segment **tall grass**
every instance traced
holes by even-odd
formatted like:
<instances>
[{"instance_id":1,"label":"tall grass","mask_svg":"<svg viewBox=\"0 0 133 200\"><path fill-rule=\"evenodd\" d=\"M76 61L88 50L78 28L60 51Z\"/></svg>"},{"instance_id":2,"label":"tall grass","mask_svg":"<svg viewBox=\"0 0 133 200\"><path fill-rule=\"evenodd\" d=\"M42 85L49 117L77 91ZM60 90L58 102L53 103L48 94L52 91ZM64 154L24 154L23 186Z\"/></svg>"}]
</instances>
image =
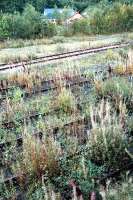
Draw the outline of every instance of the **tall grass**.
<instances>
[{"instance_id":1,"label":"tall grass","mask_svg":"<svg viewBox=\"0 0 133 200\"><path fill-rule=\"evenodd\" d=\"M122 110L119 116L117 116L117 114L113 109L109 102L104 100L96 107L92 107L90 112L92 128L88 136L88 142L89 154L91 158L95 161L105 165L110 168L117 168L121 167L123 163L122 162L123 159L126 154L125 149L128 145L125 139L125 135L123 129L123 115L126 115L125 110L123 105L121 106L121 110Z\"/></svg>"}]
</instances>

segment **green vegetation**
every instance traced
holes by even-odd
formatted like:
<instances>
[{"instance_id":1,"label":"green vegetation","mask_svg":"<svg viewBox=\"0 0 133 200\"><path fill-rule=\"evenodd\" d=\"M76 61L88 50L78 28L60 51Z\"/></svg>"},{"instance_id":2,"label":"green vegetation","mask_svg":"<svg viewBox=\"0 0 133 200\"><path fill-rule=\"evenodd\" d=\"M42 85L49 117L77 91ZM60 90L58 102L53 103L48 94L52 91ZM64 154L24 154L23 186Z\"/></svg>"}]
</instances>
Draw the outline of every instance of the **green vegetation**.
<instances>
[{"instance_id":1,"label":"green vegetation","mask_svg":"<svg viewBox=\"0 0 133 200\"><path fill-rule=\"evenodd\" d=\"M56 35L56 30L55 25L52 24L47 22L42 18L40 13L35 10L35 9L32 5L28 4L25 8L22 14L18 13L12 14L8 14L8 13L3 15L1 12L0 17L0 37L1 39L12 38L35 38L38 34L38 37L50 36L49 37Z\"/></svg>"},{"instance_id":2,"label":"green vegetation","mask_svg":"<svg viewBox=\"0 0 133 200\"><path fill-rule=\"evenodd\" d=\"M20 62L25 60L30 60L43 55L43 56L51 54L59 53L73 50L86 48L97 47L104 45L108 45L114 43L116 43L122 41L127 41L130 39L131 33L127 33L129 34L122 34L114 35L114 37L110 36L99 37L97 36L94 37L82 36L65 37L55 36L52 38L45 38L33 40L34 39L26 40L19 39L15 40L11 40L11 39L1 42L0 46L1 50L0 59L0 63L5 63Z\"/></svg>"},{"instance_id":3,"label":"green vegetation","mask_svg":"<svg viewBox=\"0 0 133 200\"><path fill-rule=\"evenodd\" d=\"M60 24L55 25L47 20L37 9L36 2L35 4L30 1L31 4L23 4L26 5L22 8L15 9L14 12L4 12L9 10L4 9L4 1L2 5L4 13L2 11L0 14L0 39L3 40L9 38L14 38L14 39L18 38L27 39L48 37L52 37L55 35L71 36L77 34L91 35L94 34L102 34L117 33L127 31L133 31L133 5L129 3L125 3L122 1L109 3L108 1L101 1L95 5L93 1L93 6L87 8L82 14L86 13L84 19L78 21L72 22L74 23L68 25ZM76 0L75 4L79 5L81 3L81 7L90 3L86 1L84 2L79 1L78 3ZM59 18L64 21L65 10L64 8L64 13ZM71 3L69 2L64 4L70 7ZM17 11L22 10L22 13ZM44 7L45 5L44 1L43 3ZM79 8L80 11L83 8ZM60 4L56 6L61 6ZM15 3L12 5L11 6L15 5ZM55 10L56 12L56 7Z\"/></svg>"},{"instance_id":4,"label":"green vegetation","mask_svg":"<svg viewBox=\"0 0 133 200\"><path fill-rule=\"evenodd\" d=\"M64 60L60 63L52 63L47 65L37 64L32 68L23 66L23 70L0 74L0 200L106 200L129 200L133 199L133 181L132 176L133 154L133 84L132 80L133 70L133 49L131 45L125 48L111 50L91 55L81 58L72 60ZM133 30L133 7L132 0L107 0L103 1L97 0L63 0L59 1L51 0L29 0L25 1L13 0L1 0L0 3L1 10L0 15L0 46L1 50L0 59L0 63L7 63L12 64L13 62L30 60L40 56L45 55L92 47L96 47L122 41L128 41L133 38L132 33L126 33ZM67 8L71 7L83 13L84 18L71 24L61 23L65 18L65 14L56 17L59 19L56 25L50 22L42 15L44 7L56 8L64 8L64 13ZM105 36L93 36L94 34L108 34ZM122 34L107 35L111 33L120 33L127 32Z\"/></svg>"},{"instance_id":5,"label":"green vegetation","mask_svg":"<svg viewBox=\"0 0 133 200\"><path fill-rule=\"evenodd\" d=\"M8 0L4 1L5 0L1 0L0 5L2 9L3 12L11 12L18 11L22 12L26 4L27 3L31 4L39 11L43 11L45 6L46 7L53 8L55 6L59 7L70 6L76 8L74 9L82 10L88 6L89 5L94 3L94 4L100 1L101 0L82 0L84 1L78 0L64 0L60 1L56 0L33 0L21 1L11 0L13 1Z\"/></svg>"},{"instance_id":6,"label":"green vegetation","mask_svg":"<svg viewBox=\"0 0 133 200\"><path fill-rule=\"evenodd\" d=\"M126 195L126 200L132 199L132 180L130 172L125 170L121 172L119 176L115 176L115 185L112 178L105 180L107 186L105 189L101 180L106 176L123 169L132 162L133 132L133 105L133 85L128 79L126 74L120 75L115 72L115 67L119 65L125 65L125 60L121 58L121 53L117 50L95 55L91 59L106 68L106 62L114 67L114 71L110 74L107 72L99 74L95 65L90 68L87 63L75 62L53 65L46 68L35 68L32 72L31 70L24 72L14 73L10 75L5 74L4 81L8 81L9 90L3 94L1 93L0 102L1 106L0 119L0 143L2 159L1 160L0 190L1 198L8 199L18 198L17 195L24 200L41 200L45 199L64 200L76 198L78 194L74 193L77 186L82 193L83 200L87 200L94 193L99 199L102 196L108 199L124 200ZM16 174L20 176L19 177L16 185L11 181L7 184L4 180ZM41 88L56 86L56 90L47 91L47 93L41 94ZM79 84L81 79L89 82L84 85ZM127 58L127 70L130 59L131 62L131 57ZM129 54L130 50L126 49L124 53ZM125 172L127 173L127 178L123 179ZM19 139L23 138L23 143ZM78 84L71 85L73 82ZM2 99L3 95L7 98ZM1 145L6 144L4 148ZM38 92L36 96L35 90ZM52 79L54 81L47 81ZM29 95L26 96L27 91ZM18 138L19 142L15 140Z\"/></svg>"},{"instance_id":7,"label":"green vegetation","mask_svg":"<svg viewBox=\"0 0 133 200\"><path fill-rule=\"evenodd\" d=\"M131 31L133 28L133 20L132 22L133 14L133 6L124 4L116 3L115 3L111 5L113 6L109 6L106 4L101 4L96 10L90 18L90 23L91 31L94 33L100 34L103 33L109 33L127 31Z\"/></svg>"}]
</instances>

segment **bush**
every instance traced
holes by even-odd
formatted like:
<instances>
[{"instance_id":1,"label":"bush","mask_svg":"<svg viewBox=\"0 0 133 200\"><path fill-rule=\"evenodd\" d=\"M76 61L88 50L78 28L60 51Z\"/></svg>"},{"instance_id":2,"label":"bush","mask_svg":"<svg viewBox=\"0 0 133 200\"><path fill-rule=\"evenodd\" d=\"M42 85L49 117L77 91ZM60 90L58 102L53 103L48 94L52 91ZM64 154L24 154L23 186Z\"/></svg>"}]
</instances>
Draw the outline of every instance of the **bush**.
<instances>
[{"instance_id":1,"label":"bush","mask_svg":"<svg viewBox=\"0 0 133 200\"><path fill-rule=\"evenodd\" d=\"M14 37L21 38L31 38L38 34L39 32L40 15L36 10L35 12L35 8L29 4L25 7L25 8L22 14L23 15L17 14L14 16L14 30L16 30L14 34Z\"/></svg>"},{"instance_id":2,"label":"bush","mask_svg":"<svg viewBox=\"0 0 133 200\"><path fill-rule=\"evenodd\" d=\"M79 33L80 35L80 33L83 34L89 34L90 33L89 22L87 19L81 19L83 20L75 21L71 26L71 27L73 34Z\"/></svg>"},{"instance_id":3,"label":"bush","mask_svg":"<svg viewBox=\"0 0 133 200\"><path fill-rule=\"evenodd\" d=\"M88 142L89 154L92 160L93 160L99 163L99 164L103 164L108 167L112 169L112 168L115 169L123 166L123 160L126 154L125 149L128 145L125 139L125 135L123 130L122 127L122 122L121 120L122 116L117 117L116 113L112 114L112 108L108 102L102 102L99 104L97 108L92 108L91 114L91 118L92 128L88 137Z\"/></svg>"},{"instance_id":4,"label":"bush","mask_svg":"<svg viewBox=\"0 0 133 200\"><path fill-rule=\"evenodd\" d=\"M101 33L109 33L125 31L129 31L133 30L133 5L119 4L121 3L115 3L109 7L108 6L98 8L93 14L90 19L90 26L92 33L100 34Z\"/></svg>"},{"instance_id":5,"label":"bush","mask_svg":"<svg viewBox=\"0 0 133 200\"><path fill-rule=\"evenodd\" d=\"M8 38L8 36L9 38L11 33L9 28L10 27L9 24L10 15L6 14L2 15L1 13L0 18L0 40L3 40Z\"/></svg>"},{"instance_id":6,"label":"bush","mask_svg":"<svg viewBox=\"0 0 133 200\"><path fill-rule=\"evenodd\" d=\"M28 39L38 37L45 37L43 36L51 37L55 35L56 35L56 29L55 25L47 22L42 18L39 12L37 12L33 6L29 4L27 4L22 14L15 12L17 13L11 14L4 14L0 16L0 39L13 38L17 38Z\"/></svg>"},{"instance_id":7,"label":"bush","mask_svg":"<svg viewBox=\"0 0 133 200\"><path fill-rule=\"evenodd\" d=\"M40 23L40 34L39 32L40 37L45 37L43 36L50 37L54 37L52 36L56 35L56 33L57 33L55 24L50 23L45 21L46 20L41 20Z\"/></svg>"}]
</instances>

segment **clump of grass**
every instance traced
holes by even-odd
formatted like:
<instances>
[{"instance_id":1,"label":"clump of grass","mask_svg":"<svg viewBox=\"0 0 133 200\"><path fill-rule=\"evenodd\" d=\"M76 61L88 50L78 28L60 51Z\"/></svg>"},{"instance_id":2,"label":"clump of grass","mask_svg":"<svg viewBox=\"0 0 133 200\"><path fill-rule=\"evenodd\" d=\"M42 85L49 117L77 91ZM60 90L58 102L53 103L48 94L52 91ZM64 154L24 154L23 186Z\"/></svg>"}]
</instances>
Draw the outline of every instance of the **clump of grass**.
<instances>
[{"instance_id":1,"label":"clump of grass","mask_svg":"<svg viewBox=\"0 0 133 200\"><path fill-rule=\"evenodd\" d=\"M118 65L118 67L117 65L113 71L115 74L120 75L132 75L133 73L133 65L123 66L125 65Z\"/></svg>"},{"instance_id":2,"label":"clump of grass","mask_svg":"<svg viewBox=\"0 0 133 200\"><path fill-rule=\"evenodd\" d=\"M65 47L61 44L58 44L56 48L56 52L59 53L63 53L67 51Z\"/></svg>"},{"instance_id":3,"label":"clump of grass","mask_svg":"<svg viewBox=\"0 0 133 200\"><path fill-rule=\"evenodd\" d=\"M128 116L126 122L127 128L127 132L128 130L129 135L133 135L133 116Z\"/></svg>"},{"instance_id":4,"label":"clump of grass","mask_svg":"<svg viewBox=\"0 0 133 200\"><path fill-rule=\"evenodd\" d=\"M1 62L3 63L7 63L12 64L12 63L21 62L23 60L28 60L28 56L24 54L22 55L11 54L13 55L8 54L10 55L6 54L1 58Z\"/></svg>"},{"instance_id":5,"label":"clump of grass","mask_svg":"<svg viewBox=\"0 0 133 200\"><path fill-rule=\"evenodd\" d=\"M96 97L99 99L103 99L101 98L107 99L112 102L114 102L114 105L117 109L119 106L120 101L125 101L126 104L129 109L132 107L133 89L132 85L124 78L115 77L107 80L103 82L104 81L95 82L95 91Z\"/></svg>"},{"instance_id":6,"label":"clump of grass","mask_svg":"<svg viewBox=\"0 0 133 200\"><path fill-rule=\"evenodd\" d=\"M110 186L107 192L107 194L106 198L109 200L131 200L133 197L133 186L132 181L130 178L129 180L125 180L125 181L119 184L115 184L114 186Z\"/></svg>"},{"instance_id":7,"label":"clump of grass","mask_svg":"<svg viewBox=\"0 0 133 200\"><path fill-rule=\"evenodd\" d=\"M123 109L123 112L119 115L121 116L117 117L117 114L113 111L111 106L108 102L102 101L96 108L92 107L91 112L90 110L92 128L89 135L88 136L88 144L89 152L91 159L105 165L106 166L110 168L116 168L121 167L123 158L126 154L125 152L125 148L129 146L128 145L125 139L125 135L123 129L123 116L125 112ZM124 107L123 105L122 110ZM114 112L113 114L111 113Z\"/></svg>"},{"instance_id":8,"label":"clump of grass","mask_svg":"<svg viewBox=\"0 0 133 200\"><path fill-rule=\"evenodd\" d=\"M21 86L21 87L32 88L33 85L32 80L30 80L29 74L25 73L17 74L17 73L10 76L9 77L8 79L11 84L15 84Z\"/></svg>"},{"instance_id":9,"label":"clump of grass","mask_svg":"<svg viewBox=\"0 0 133 200\"><path fill-rule=\"evenodd\" d=\"M17 73L10 75L8 78L10 84L14 84L22 87L23 88L27 89L27 91L31 92L31 91L35 84L39 87L41 84L42 77L35 72L33 71L34 72L30 72L29 73L28 68L25 72Z\"/></svg>"},{"instance_id":10,"label":"clump of grass","mask_svg":"<svg viewBox=\"0 0 133 200\"><path fill-rule=\"evenodd\" d=\"M32 136L26 132L23 136L23 157L22 164L24 172L25 173L35 177L40 178L45 174L46 176L48 175L49 177L58 173L59 172L59 168L57 159L60 153L60 148L56 141L51 137L47 138L45 137L44 136L40 142L40 139L38 137L33 138L33 136Z\"/></svg>"},{"instance_id":11,"label":"clump of grass","mask_svg":"<svg viewBox=\"0 0 133 200\"><path fill-rule=\"evenodd\" d=\"M64 112L70 112L75 110L76 109L75 100L74 96L73 95L70 90L63 88L62 89L58 97L57 96L57 101L61 110Z\"/></svg>"},{"instance_id":12,"label":"clump of grass","mask_svg":"<svg viewBox=\"0 0 133 200\"><path fill-rule=\"evenodd\" d=\"M132 87L131 85L126 79L122 78L111 78L113 79L109 79L103 82L99 82L100 84L99 83L99 88L97 89L96 87L96 92L103 97L107 97L122 96L123 98L127 98L131 96L132 96Z\"/></svg>"},{"instance_id":13,"label":"clump of grass","mask_svg":"<svg viewBox=\"0 0 133 200\"><path fill-rule=\"evenodd\" d=\"M44 181L44 177L42 177L42 180L36 183L33 182L31 186L31 183L28 188L28 191L26 195L26 199L33 200L44 200L42 199L49 200L61 200L61 196L60 193L55 193L54 190L53 186L51 184L47 184L47 186L44 182L46 181Z\"/></svg>"},{"instance_id":14,"label":"clump of grass","mask_svg":"<svg viewBox=\"0 0 133 200\"><path fill-rule=\"evenodd\" d=\"M118 60L119 56L118 53L111 50L108 50L105 54L105 58L108 63L109 64L115 60Z\"/></svg>"}]
</instances>

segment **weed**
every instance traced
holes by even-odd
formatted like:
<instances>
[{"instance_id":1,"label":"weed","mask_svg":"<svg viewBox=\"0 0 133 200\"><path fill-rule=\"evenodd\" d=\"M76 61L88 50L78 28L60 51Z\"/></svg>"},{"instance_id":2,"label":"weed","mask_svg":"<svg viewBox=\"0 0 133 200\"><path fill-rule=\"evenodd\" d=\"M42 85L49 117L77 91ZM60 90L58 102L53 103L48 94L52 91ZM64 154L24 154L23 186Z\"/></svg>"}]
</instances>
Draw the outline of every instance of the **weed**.
<instances>
[{"instance_id":1,"label":"weed","mask_svg":"<svg viewBox=\"0 0 133 200\"><path fill-rule=\"evenodd\" d=\"M75 110L76 109L75 100L73 95L70 90L68 90L64 88L63 87L57 99L57 101L61 110L64 112L70 112Z\"/></svg>"},{"instance_id":2,"label":"weed","mask_svg":"<svg viewBox=\"0 0 133 200\"><path fill-rule=\"evenodd\" d=\"M91 116L92 130L91 130L89 135L88 136L88 143L89 153L91 157L94 161L98 162L107 166L114 169L122 166L122 161L125 156L125 148L129 146L128 145L125 139L125 135L123 129L122 130L121 116L117 117L117 115L112 109L112 108L108 102L106 102L102 101L95 109L94 106L91 110Z\"/></svg>"},{"instance_id":3,"label":"weed","mask_svg":"<svg viewBox=\"0 0 133 200\"><path fill-rule=\"evenodd\" d=\"M107 192L107 194L106 198L109 200L131 200L133 197L133 185L131 180L129 179L130 180L126 180L119 184L116 184L112 186L110 186Z\"/></svg>"},{"instance_id":4,"label":"weed","mask_svg":"<svg viewBox=\"0 0 133 200\"><path fill-rule=\"evenodd\" d=\"M34 138L29 134L25 132L23 140L23 159L24 171L29 174L39 178L44 174L47 176L47 172L49 176L51 176L57 173L58 173L59 167L58 169L58 164L57 159L60 153L60 149L57 143L55 142L53 138L47 138L44 136L41 142L39 138Z\"/></svg>"},{"instance_id":5,"label":"weed","mask_svg":"<svg viewBox=\"0 0 133 200\"><path fill-rule=\"evenodd\" d=\"M95 82L95 93L98 98L104 98L110 100L112 102L114 102L114 106L117 108L119 107L120 101L125 101L126 105L127 105L127 109L132 110L132 103L133 93L132 86L126 79L122 78L112 78L103 82L101 81L99 82Z\"/></svg>"},{"instance_id":6,"label":"weed","mask_svg":"<svg viewBox=\"0 0 133 200\"><path fill-rule=\"evenodd\" d=\"M16 190L12 184L10 187L7 187L6 185L2 183L0 183L0 198L3 199L7 199L14 200L16 196Z\"/></svg>"}]
</instances>

